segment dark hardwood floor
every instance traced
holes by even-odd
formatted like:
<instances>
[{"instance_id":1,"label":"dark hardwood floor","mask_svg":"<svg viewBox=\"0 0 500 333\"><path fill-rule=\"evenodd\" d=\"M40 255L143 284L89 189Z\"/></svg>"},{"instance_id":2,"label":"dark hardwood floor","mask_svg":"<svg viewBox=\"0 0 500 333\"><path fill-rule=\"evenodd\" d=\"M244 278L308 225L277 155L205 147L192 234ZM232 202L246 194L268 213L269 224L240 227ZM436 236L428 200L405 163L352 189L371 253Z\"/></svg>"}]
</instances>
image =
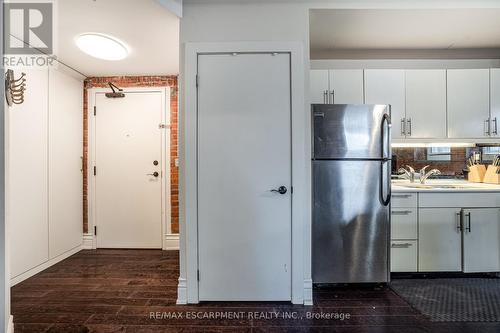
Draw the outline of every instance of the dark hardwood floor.
<instances>
[{"instance_id":1,"label":"dark hardwood floor","mask_svg":"<svg viewBox=\"0 0 500 333\"><path fill-rule=\"evenodd\" d=\"M12 288L12 309L15 325L15 333L58 332L66 333L81 332L125 333L160 332L273 332L277 333L292 332L318 332L373 333L392 332L396 333L439 332L500 332L500 323L430 323L393 292L386 288L356 288L314 291L314 307L307 307L285 303L205 303L195 306L176 306L176 290L179 266L178 251L137 250L98 250L93 251L83 251L23 282ZM306 318L309 311L318 314L344 314L344 319ZM218 319L202 318L222 314L233 315L233 318ZM158 313L159 318L153 318L151 313ZM171 319L164 318L165 314L171 314ZM295 318L283 318L286 314ZM193 319L187 316L201 318Z\"/></svg>"}]
</instances>

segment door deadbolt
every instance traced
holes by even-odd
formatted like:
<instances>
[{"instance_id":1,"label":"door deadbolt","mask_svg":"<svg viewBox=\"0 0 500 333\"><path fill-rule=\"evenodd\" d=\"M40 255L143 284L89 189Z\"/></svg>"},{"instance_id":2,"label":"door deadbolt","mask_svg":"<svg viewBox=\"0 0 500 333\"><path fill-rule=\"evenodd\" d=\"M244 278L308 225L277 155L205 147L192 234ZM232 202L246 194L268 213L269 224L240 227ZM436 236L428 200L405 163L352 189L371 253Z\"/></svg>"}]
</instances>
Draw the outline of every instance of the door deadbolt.
<instances>
[{"instance_id":1,"label":"door deadbolt","mask_svg":"<svg viewBox=\"0 0 500 333\"><path fill-rule=\"evenodd\" d=\"M156 159L153 163L154 166L157 166L159 163Z\"/></svg>"}]
</instances>

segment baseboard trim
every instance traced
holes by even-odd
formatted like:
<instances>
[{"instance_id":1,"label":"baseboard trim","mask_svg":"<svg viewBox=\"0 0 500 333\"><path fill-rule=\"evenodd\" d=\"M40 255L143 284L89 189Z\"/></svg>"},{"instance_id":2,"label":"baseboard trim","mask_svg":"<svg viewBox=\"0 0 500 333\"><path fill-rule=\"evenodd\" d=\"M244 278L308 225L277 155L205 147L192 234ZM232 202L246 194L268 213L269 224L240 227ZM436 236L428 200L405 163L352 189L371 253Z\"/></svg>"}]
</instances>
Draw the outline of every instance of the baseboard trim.
<instances>
[{"instance_id":1,"label":"baseboard trim","mask_svg":"<svg viewBox=\"0 0 500 333\"><path fill-rule=\"evenodd\" d=\"M166 234L165 236L164 249L162 250L179 250L179 234Z\"/></svg>"},{"instance_id":2,"label":"baseboard trim","mask_svg":"<svg viewBox=\"0 0 500 333\"><path fill-rule=\"evenodd\" d=\"M186 279L182 278L179 278L178 281L177 295L177 299L176 304L179 305L186 305L187 303L187 283Z\"/></svg>"},{"instance_id":3,"label":"baseboard trim","mask_svg":"<svg viewBox=\"0 0 500 333\"><path fill-rule=\"evenodd\" d=\"M88 233L83 235L83 242L82 249L86 250L90 250L95 249L94 235Z\"/></svg>"},{"instance_id":4,"label":"baseboard trim","mask_svg":"<svg viewBox=\"0 0 500 333\"><path fill-rule=\"evenodd\" d=\"M33 276L46 269L67 258L73 255L82 250L82 245L80 245L60 255L41 264L13 278L11 278L10 283L11 287Z\"/></svg>"},{"instance_id":5,"label":"baseboard trim","mask_svg":"<svg viewBox=\"0 0 500 333\"><path fill-rule=\"evenodd\" d=\"M10 315L7 328L7 333L14 333L14 328L13 317L14 316Z\"/></svg>"},{"instance_id":6,"label":"baseboard trim","mask_svg":"<svg viewBox=\"0 0 500 333\"><path fill-rule=\"evenodd\" d=\"M312 279L304 279L304 300L303 298L304 305L308 306L312 306L313 304L313 286Z\"/></svg>"}]
</instances>

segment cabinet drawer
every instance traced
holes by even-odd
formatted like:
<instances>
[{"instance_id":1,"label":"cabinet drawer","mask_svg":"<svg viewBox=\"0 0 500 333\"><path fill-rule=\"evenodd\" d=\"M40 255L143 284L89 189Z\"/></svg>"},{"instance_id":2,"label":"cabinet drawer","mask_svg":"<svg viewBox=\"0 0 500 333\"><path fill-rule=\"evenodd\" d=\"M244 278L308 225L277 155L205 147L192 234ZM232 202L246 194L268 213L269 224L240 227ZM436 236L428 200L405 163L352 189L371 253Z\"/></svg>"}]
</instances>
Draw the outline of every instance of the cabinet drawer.
<instances>
[{"instance_id":1,"label":"cabinet drawer","mask_svg":"<svg viewBox=\"0 0 500 333\"><path fill-rule=\"evenodd\" d=\"M397 208L393 207L391 211L391 239L417 239L417 209L407 208Z\"/></svg>"},{"instance_id":2,"label":"cabinet drawer","mask_svg":"<svg viewBox=\"0 0 500 333\"><path fill-rule=\"evenodd\" d=\"M420 201L419 208L451 208L456 207L467 208L500 207L500 193L496 192L468 193L461 192L457 193L421 193L419 199Z\"/></svg>"},{"instance_id":3,"label":"cabinet drawer","mask_svg":"<svg viewBox=\"0 0 500 333\"><path fill-rule=\"evenodd\" d=\"M391 272L417 272L417 241L391 241Z\"/></svg>"},{"instance_id":4,"label":"cabinet drawer","mask_svg":"<svg viewBox=\"0 0 500 333\"><path fill-rule=\"evenodd\" d=\"M397 192L392 194L391 199L392 203L392 207L399 208L397 207L406 208L416 208L417 206L417 194L415 193L401 193Z\"/></svg>"}]
</instances>

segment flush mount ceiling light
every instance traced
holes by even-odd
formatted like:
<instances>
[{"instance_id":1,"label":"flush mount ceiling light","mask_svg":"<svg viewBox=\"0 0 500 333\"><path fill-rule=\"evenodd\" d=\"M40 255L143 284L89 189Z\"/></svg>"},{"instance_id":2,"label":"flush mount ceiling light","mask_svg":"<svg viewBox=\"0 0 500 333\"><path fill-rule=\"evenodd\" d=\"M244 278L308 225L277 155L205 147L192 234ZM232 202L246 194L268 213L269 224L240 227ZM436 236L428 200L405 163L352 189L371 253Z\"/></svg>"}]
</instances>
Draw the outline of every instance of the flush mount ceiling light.
<instances>
[{"instance_id":1,"label":"flush mount ceiling light","mask_svg":"<svg viewBox=\"0 0 500 333\"><path fill-rule=\"evenodd\" d=\"M76 39L76 43L80 50L93 57L106 60L115 61L125 59L129 53L129 49L126 44L114 37L98 33L86 33L79 35Z\"/></svg>"}]
</instances>

